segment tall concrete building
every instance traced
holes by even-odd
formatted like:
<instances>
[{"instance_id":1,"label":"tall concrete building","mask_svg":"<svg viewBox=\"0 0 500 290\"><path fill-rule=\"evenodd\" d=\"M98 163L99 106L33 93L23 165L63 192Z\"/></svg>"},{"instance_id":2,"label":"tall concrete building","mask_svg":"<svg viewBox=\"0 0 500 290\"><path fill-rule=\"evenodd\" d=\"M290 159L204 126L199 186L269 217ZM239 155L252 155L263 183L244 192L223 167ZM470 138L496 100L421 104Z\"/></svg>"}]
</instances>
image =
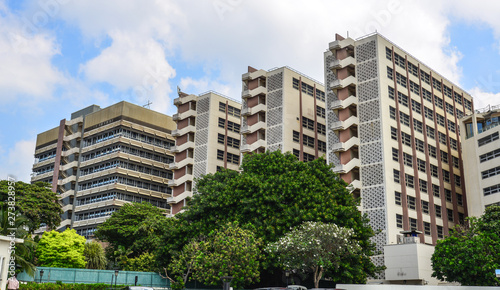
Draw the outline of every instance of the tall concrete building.
<instances>
[{"instance_id":1,"label":"tall concrete building","mask_svg":"<svg viewBox=\"0 0 500 290\"><path fill-rule=\"evenodd\" d=\"M175 156L175 162L171 163L170 167L174 172L174 178L167 184L173 189L172 196L166 200L172 209L171 213L175 214L181 211L186 204L186 198L193 196L194 179L209 173L214 173L221 168L238 170L240 162L240 128L241 104L237 101L211 91L198 95L188 94L181 92L174 102L178 109L172 118L176 123L176 129L171 133L175 140L175 147L171 148Z\"/></svg>"},{"instance_id":2,"label":"tall concrete building","mask_svg":"<svg viewBox=\"0 0 500 290\"><path fill-rule=\"evenodd\" d=\"M424 244L433 245L447 234L450 228L463 221L467 215L466 198L459 134L459 120L464 114L473 110L471 96L454 84L387 39L376 33L355 40L337 35L324 54L324 63L327 111L326 115L327 135L327 161L335 166L334 171L338 172L346 182L360 187L361 210L368 215L372 229L381 231L373 239L379 251L384 252L384 246L404 242L401 232L414 230L422 232L418 239L405 239ZM401 261L403 266L397 268L386 264L388 268L380 278L390 280L405 280L409 283L420 283L431 278L428 270L424 276L406 274L403 269L405 261ZM375 264L384 265L384 254L374 258Z\"/></svg>"},{"instance_id":3,"label":"tall concrete building","mask_svg":"<svg viewBox=\"0 0 500 290\"><path fill-rule=\"evenodd\" d=\"M324 89L323 84L307 76L288 67L284 67L268 70L258 70L248 66L248 72L242 75L243 88L242 95L242 153L254 152L259 153L267 150L274 151L279 149L284 152L290 151L303 161L310 161L326 154L326 137L325 114L326 110Z\"/></svg>"},{"instance_id":4,"label":"tall concrete building","mask_svg":"<svg viewBox=\"0 0 500 290\"><path fill-rule=\"evenodd\" d=\"M57 193L63 210L62 221L58 231L70 227L76 229L79 234L88 238L92 237L97 225L101 223L126 202L148 202L165 210L165 214L170 214L170 207L167 203L167 198L171 196L171 190L167 185L172 178L172 172L168 166L174 160L170 149L175 144L170 132L175 129L175 124L170 117L148 109L125 102L121 102L103 109L95 105L86 108L72 114L70 120L61 119L60 126L37 135L32 182L43 181L51 183L53 191Z\"/></svg>"},{"instance_id":5,"label":"tall concrete building","mask_svg":"<svg viewBox=\"0 0 500 290\"><path fill-rule=\"evenodd\" d=\"M496 105L473 111L472 114L462 118L460 123L464 166L464 172L467 177L466 181L468 212L470 216L480 216L484 213L484 209L491 205L500 205L500 123L500 106Z\"/></svg>"}]
</instances>

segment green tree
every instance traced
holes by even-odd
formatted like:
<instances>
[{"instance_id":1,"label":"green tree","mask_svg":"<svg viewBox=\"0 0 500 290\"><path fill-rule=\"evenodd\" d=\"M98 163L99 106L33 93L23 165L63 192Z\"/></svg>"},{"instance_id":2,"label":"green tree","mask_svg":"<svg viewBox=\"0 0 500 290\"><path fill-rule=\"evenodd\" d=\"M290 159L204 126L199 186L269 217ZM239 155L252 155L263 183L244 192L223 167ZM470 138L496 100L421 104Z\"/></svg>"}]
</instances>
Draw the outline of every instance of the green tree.
<instances>
[{"instance_id":1,"label":"green tree","mask_svg":"<svg viewBox=\"0 0 500 290\"><path fill-rule=\"evenodd\" d=\"M126 258L135 258L147 252L151 253L155 252L162 242L161 238L168 227L167 225L170 221L164 215L164 211L146 202L140 203L125 204L108 219L99 226L95 234L98 239L102 241L109 242L109 252L111 257L118 258L114 253L118 253L121 247L127 251ZM120 253L119 256L124 257Z\"/></svg>"},{"instance_id":2,"label":"green tree","mask_svg":"<svg viewBox=\"0 0 500 290\"><path fill-rule=\"evenodd\" d=\"M173 273L180 273L185 274L183 283L185 283L191 271L195 280L211 285L221 285L221 276L233 276L231 284L234 288L241 288L245 286L259 281L259 262L261 241L255 237L252 231L242 229L235 224L229 224L222 229L211 232L206 239L196 240L186 245L180 255L174 259L172 263Z\"/></svg>"},{"instance_id":3,"label":"green tree","mask_svg":"<svg viewBox=\"0 0 500 290\"><path fill-rule=\"evenodd\" d=\"M54 229L60 225L61 219L60 215L63 213L56 194L51 191L50 184L43 182L37 182L33 184L30 184L19 181L14 183L15 201L15 206L19 213L26 217L29 221L26 225L30 233L33 233L35 229L39 228L41 224L46 224L49 229ZM8 203L9 182L6 180L0 180L0 207L5 208Z\"/></svg>"},{"instance_id":4,"label":"green tree","mask_svg":"<svg viewBox=\"0 0 500 290\"><path fill-rule=\"evenodd\" d=\"M346 283L364 283L367 277L380 271L371 261L369 257L374 254L375 247L370 239L374 234L368 223L368 219L357 210L358 202L346 188L346 183L336 174L332 172L332 167L321 158L310 162L299 162L294 155L277 151L260 154L245 155L241 166L242 172L226 170L205 176L197 181L197 190L200 194L195 195L184 212L177 215L175 221L166 232L158 257L163 265L168 265L172 258L189 242L200 235L206 235L230 222L237 221L242 228L252 229L265 245L274 242L291 229L306 221L319 221L353 229L355 238L363 249L363 254L356 259L345 259L338 271L329 274ZM263 269L273 265L273 259L267 255L262 260Z\"/></svg>"},{"instance_id":5,"label":"green tree","mask_svg":"<svg viewBox=\"0 0 500 290\"><path fill-rule=\"evenodd\" d=\"M44 232L38 244L37 251L37 255L40 266L49 267L74 268L84 268L86 264L85 257L83 253L84 251L86 239L76 233L75 229L67 229L61 233L56 231Z\"/></svg>"},{"instance_id":6,"label":"green tree","mask_svg":"<svg viewBox=\"0 0 500 290\"><path fill-rule=\"evenodd\" d=\"M86 264L86 268L89 269L106 269L107 263L107 259L106 259L104 250L101 244L96 241L92 241L90 242L85 244L84 251L83 253L85 257Z\"/></svg>"},{"instance_id":7,"label":"green tree","mask_svg":"<svg viewBox=\"0 0 500 290\"><path fill-rule=\"evenodd\" d=\"M458 282L466 286L496 286L500 285L500 280L495 277L495 269L500 269L500 239L499 235L500 223L500 206L491 206L486 209L484 214L479 218L468 218L468 227L458 226L452 230L450 236L437 242L434 253L431 258L433 271L432 276L444 281L453 282Z\"/></svg>"},{"instance_id":8,"label":"green tree","mask_svg":"<svg viewBox=\"0 0 500 290\"><path fill-rule=\"evenodd\" d=\"M146 252L135 258L125 258L121 264L121 268L126 271L131 271L150 272L154 272L158 270L156 266L155 255L148 252Z\"/></svg>"},{"instance_id":9,"label":"green tree","mask_svg":"<svg viewBox=\"0 0 500 290\"><path fill-rule=\"evenodd\" d=\"M313 272L313 277L315 288L319 288L319 282L325 272L329 269L338 270L343 259L350 255L361 256L361 248L358 242L354 238L354 230L340 227L334 224L327 224L319 222L305 222L300 226L287 233L276 242L267 246L266 251L270 252L276 255L281 266L286 270L296 270L309 271Z\"/></svg>"}]
</instances>

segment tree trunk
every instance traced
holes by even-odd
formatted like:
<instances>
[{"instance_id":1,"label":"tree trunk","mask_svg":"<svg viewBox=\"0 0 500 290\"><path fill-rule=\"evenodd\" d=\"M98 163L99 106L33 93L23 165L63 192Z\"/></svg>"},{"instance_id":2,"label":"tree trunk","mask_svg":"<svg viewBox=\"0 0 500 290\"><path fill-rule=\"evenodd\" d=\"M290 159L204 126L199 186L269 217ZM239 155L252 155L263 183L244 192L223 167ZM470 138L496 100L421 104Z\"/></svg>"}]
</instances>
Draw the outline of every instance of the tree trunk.
<instances>
[{"instance_id":1,"label":"tree trunk","mask_svg":"<svg viewBox=\"0 0 500 290\"><path fill-rule=\"evenodd\" d=\"M323 272L323 268L320 266L316 266L314 270L314 282L315 288L319 288L319 282L322 276ZM319 267L319 271L318 273L318 269Z\"/></svg>"}]
</instances>

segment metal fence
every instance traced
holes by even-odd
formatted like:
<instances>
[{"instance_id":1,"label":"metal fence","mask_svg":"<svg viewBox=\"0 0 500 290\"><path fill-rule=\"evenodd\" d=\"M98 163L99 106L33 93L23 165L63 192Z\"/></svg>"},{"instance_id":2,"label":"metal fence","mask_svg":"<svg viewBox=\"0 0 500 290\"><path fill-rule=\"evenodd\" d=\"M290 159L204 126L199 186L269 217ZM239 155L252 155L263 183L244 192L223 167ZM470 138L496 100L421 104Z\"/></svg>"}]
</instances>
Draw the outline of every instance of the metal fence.
<instances>
[{"instance_id":1,"label":"metal fence","mask_svg":"<svg viewBox=\"0 0 500 290\"><path fill-rule=\"evenodd\" d=\"M63 283L83 283L88 284L97 283L112 284L110 283L121 285L135 285L135 278L137 275L137 285L148 287L161 287L170 288L169 280L161 277L158 273L151 272L119 271L117 277L114 270L98 270L86 269L64 268L42 267L38 267L34 277L30 276L24 272L18 275L18 280L28 282L33 282L54 283L59 280Z\"/></svg>"}]
</instances>

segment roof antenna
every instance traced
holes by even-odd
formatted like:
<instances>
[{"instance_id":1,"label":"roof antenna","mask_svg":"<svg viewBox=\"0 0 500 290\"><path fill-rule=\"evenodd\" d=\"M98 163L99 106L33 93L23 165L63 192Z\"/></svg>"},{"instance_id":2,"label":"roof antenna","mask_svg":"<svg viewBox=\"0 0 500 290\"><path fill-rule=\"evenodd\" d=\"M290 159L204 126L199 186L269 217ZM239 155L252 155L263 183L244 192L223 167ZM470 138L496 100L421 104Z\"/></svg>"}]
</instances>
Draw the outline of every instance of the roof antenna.
<instances>
[{"instance_id":1,"label":"roof antenna","mask_svg":"<svg viewBox=\"0 0 500 290\"><path fill-rule=\"evenodd\" d=\"M143 105L143 107L150 109L150 105L153 103L149 100L148 100L147 104Z\"/></svg>"},{"instance_id":2,"label":"roof antenna","mask_svg":"<svg viewBox=\"0 0 500 290\"><path fill-rule=\"evenodd\" d=\"M347 31L347 38L349 38L349 31Z\"/></svg>"}]
</instances>

